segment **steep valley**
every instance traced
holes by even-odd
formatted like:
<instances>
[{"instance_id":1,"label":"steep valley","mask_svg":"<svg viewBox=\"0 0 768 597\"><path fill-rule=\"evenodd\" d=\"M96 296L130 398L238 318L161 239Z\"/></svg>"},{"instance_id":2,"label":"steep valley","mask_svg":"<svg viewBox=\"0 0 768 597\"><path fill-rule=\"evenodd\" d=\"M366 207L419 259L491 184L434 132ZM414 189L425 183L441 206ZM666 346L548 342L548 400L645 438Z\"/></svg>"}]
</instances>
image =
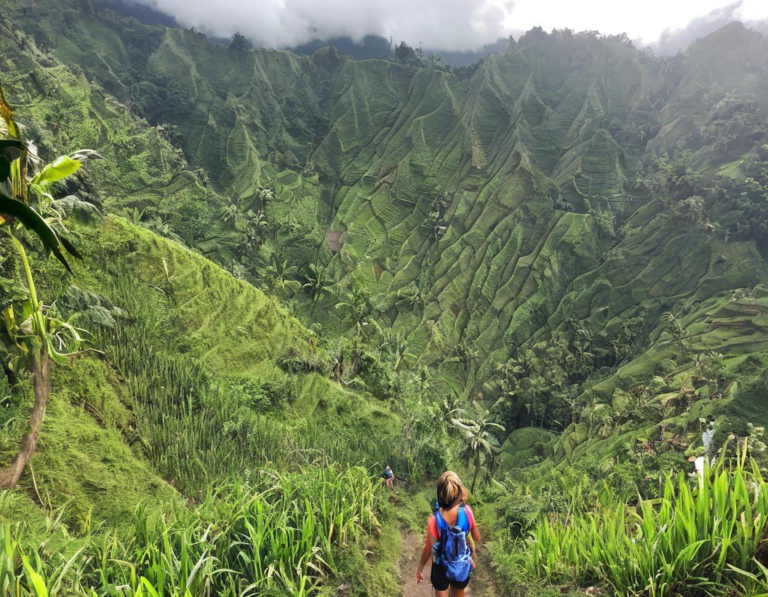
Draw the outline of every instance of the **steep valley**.
<instances>
[{"instance_id":1,"label":"steep valley","mask_svg":"<svg viewBox=\"0 0 768 597\"><path fill-rule=\"evenodd\" d=\"M157 594L398 595L399 529L416 530L425 512L393 501L373 480L387 462L409 483L403 492L428 509L423 486L446 467L459 467L493 541L490 555L502 594L549 595L548 591L623 591L597 573L539 574L527 590L516 548L543 520L584 504L649 500L662 492L668 475L691 473L694 459L723 447L723 458L747 453L763 466L768 399L768 38L735 22L673 57L661 58L635 48L627 37L535 29L471 67L454 68L424 60L354 60L326 47L310 55L216 44L197 31L143 23L114 11L117 0L5 0L0 28L0 82L27 139L45 161L88 147L98 152L75 176L53 188L69 234L84 257L69 278L58 262L35 251L34 269L43 303L86 332L87 353L53 369L52 398L37 451L17 490L0 493L4 537L43 559L40 574L54 579L50 553L87 554L80 585L99 595L140 594L137 573L158 588L162 558L181 561L185 537L193 537L196 553ZM1 384L0 459L11 462L27 423L31 380L14 374ZM282 512L292 531L258 552L250 511ZM9 243L0 244L0 286L5 308L13 302L18 265ZM627 582L637 595L708 594L671 586L654 594L642 580ZM100 577L92 563L102 558L134 562ZM103 531L123 547L96 548L83 538ZM739 565L758 575L756 548ZM305 543L306 554L283 559L287 546ZM468 429L489 446L469 450ZM157 551L142 560L144 539ZM309 506L322 493L328 509Z\"/></svg>"}]
</instances>

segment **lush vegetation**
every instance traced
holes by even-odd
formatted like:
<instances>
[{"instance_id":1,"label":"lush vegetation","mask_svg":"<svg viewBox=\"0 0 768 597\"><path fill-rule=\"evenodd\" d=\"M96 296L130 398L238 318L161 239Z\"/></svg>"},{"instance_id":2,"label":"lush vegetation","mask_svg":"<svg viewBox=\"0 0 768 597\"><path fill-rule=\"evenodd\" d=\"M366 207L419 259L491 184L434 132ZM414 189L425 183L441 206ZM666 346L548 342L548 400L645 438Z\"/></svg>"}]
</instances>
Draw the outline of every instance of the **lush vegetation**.
<instances>
[{"instance_id":1,"label":"lush vegetation","mask_svg":"<svg viewBox=\"0 0 768 597\"><path fill-rule=\"evenodd\" d=\"M378 417L399 422L386 427L373 424L381 408L366 397L348 392L313 370L324 368L310 335L264 296L182 248L128 225L108 220L86 224L71 223L99 267L78 270L78 279L99 292L69 286L69 280L43 278L66 290L55 303L60 315L88 330L89 346L106 357L85 355L53 376L53 403L31 474L22 478L22 484L44 510L30 517L31 498L4 493L4 587L18 587L18 594L82 592L182 595L244 594L309 595L329 576L362 575L370 564L349 554L381 534L381 496L375 478L388 454L402 476L410 474L409 464L423 459L417 446L428 446L428 433L413 444L400 433L399 415L382 411ZM5 409L4 448L13 449L14 432L23 426L25 379L12 392ZM226 304L229 313L204 320L222 296L237 296L238 291L245 296ZM239 323L243 339L217 335L230 319ZM117 264L111 260L129 245L146 249ZM81 451L106 467L80 471ZM275 335L283 335L282 356L259 354L259 346L282 346ZM210 349L222 347L229 358L220 362ZM136 488L133 474L150 476ZM250 335L252 324L260 327L262 338ZM109 485L94 488L100 474ZM261 314L253 318L249 311L261 308ZM194 334L196 342L179 345ZM146 458L156 473L140 462ZM234 362L239 347L242 361Z\"/></svg>"},{"instance_id":2,"label":"lush vegetation","mask_svg":"<svg viewBox=\"0 0 768 597\"><path fill-rule=\"evenodd\" d=\"M763 430L768 423L768 236L768 106L764 97L766 38L735 23L694 44L686 54L663 60L637 50L625 37L534 29L503 51L467 68L453 69L401 42L385 59L355 61L328 47L307 55L253 49L242 35L218 46L197 32L137 22L115 0L7 2L0 26L0 68L8 98L18 111L2 131L0 281L6 341L0 355L0 463L14 462L37 397L51 394L37 447L14 492L2 494L2 591L35 594L94 591L96 595L331 594L397 594L392 516L375 480L384 461L413 481L453 465L461 470L493 538L491 553L503 590L543 594L587 590L643 595L765 592ZM699 485L692 462L731 437L729 446L749 439L753 461L726 451ZM47 356L61 363L46 376L34 362ZM71 279L42 249L51 251L75 273ZM84 262L63 257L75 245Z\"/></svg>"},{"instance_id":3,"label":"lush vegetation","mask_svg":"<svg viewBox=\"0 0 768 597\"><path fill-rule=\"evenodd\" d=\"M87 528L83 537L71 538L54 518L46 538L32 550L23 525L6 523L2 530L4 548L0 570L0 584L5 594L42 596L50 594L135 595L311 595L325 576L338 571L338 562L350 543L377 529L375 488L366 469L339 470L336 466L318 464L289 474L266 470L257 485L223 484L209 490L200 503L191 509L180 505L163 514L138 506L129 538Z\"/></svg>"},{"instance_id":4,"label":"lush vegetation","mask_svg":"<svg viewBox=\"0 0 768 597\"><path fill-rule=\"evenodd\" d=\"M718 463L690 481L685 473L667 477L660 497L629 506L610 488L601 496L602 508L584 513L573 510L567 518L544 519L536 525L521 554L526 571L534 575L575 582L583 586L602 584L610 586L618 594L676 595L726 591L733 588L751 596L766 589L763 565L755 560L763 541L768 513L766 502L766 485L757 466L740 460L731 470Z\"/></svg>"}]
</instances>

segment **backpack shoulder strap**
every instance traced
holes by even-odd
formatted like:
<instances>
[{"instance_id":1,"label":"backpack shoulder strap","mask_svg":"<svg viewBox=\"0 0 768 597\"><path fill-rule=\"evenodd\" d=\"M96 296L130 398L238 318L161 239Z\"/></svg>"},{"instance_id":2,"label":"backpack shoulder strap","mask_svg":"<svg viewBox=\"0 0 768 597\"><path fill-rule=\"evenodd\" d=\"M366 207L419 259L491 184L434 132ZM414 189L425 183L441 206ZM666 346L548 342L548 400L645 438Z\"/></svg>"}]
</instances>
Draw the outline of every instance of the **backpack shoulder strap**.
<instances>
[{"instance_id":1,"label":"backpack shoulder strap","mask_svg":"<svg viewBox=\"0 0 768 597\"><path fill-rule=\"evenodd\" d=\"M465 509L465 505L463 503L459 508L456 525L460 527L464 532L469 532L469 519Z\"/></svg>"},{"instance_id":2,"label":"backpack shoulder strap","mask_svg":"<svg viewBox=\"0 0 768 597\"><path fill-rule=\"evenodd\" d=\"M448 525L441 513L439 509L434 512L436 523L437 529L440 530L447 529Z\"/></svg>"},{"instance_id":3,"label":"backpack shoulder strap","mask_svg":"<svg viewBox=\"0 0 768 597\"><path fill-rule=\"evenodd\" d=\"M439 562L442 557L444 551L447 538L449 535L448 525L438 508L434 513L435 521L435 529L437 536L436 542L433 545L433 554L435 558L435 562Z\"/></svg>"},{"instance_id":4,"label":"backpack shoulder strap","mask_svg":"<svg viewBox=\"0 0 768 597\"><path fill-rule=\"evenodd\" d=\"M441 512L439 508L435 513L436 527L437 532L438 530L438 540L441 544L444 538L446 538L450 530L450 526L445 519Z\"/></svg>"}]
</instances>

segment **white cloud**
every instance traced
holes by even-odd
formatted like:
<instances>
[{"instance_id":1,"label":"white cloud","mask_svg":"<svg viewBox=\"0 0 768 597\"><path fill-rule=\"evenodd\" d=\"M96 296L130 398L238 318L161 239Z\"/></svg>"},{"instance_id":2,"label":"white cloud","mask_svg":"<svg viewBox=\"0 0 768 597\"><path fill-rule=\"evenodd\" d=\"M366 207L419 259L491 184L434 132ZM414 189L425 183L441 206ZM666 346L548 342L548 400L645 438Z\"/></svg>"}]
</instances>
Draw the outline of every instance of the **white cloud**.
<instances>
[{"instance_id":1,"label":"white cloud","mask_svg":"<svg viewBox=\"0 0 768 597\"><path fill-rule=\"evenodd\" d=\"M768 0L743 0L734 4L733 0L648 0L629 2L625 0L382 0L215 0L135 0L152 6L175 17L182 25L210 32L220 36L230 36L237 30L253 39L256 43L272 47L287 47L312 40L348 35L357 40L368 34L376 34L417 45L422 41L425 47L448 50L475 49L516 32L540 26L548 31L554 28L568 28L576 30L596 30L608 34L626 33L644 45L651 44L665 51L676 51L678 44L688 44L697 32L709 33L708 27L737 19L753 22L768 18Z\"/></svg>"},{"instance_id":2,"label":"white cloud","mask_svg":"<svg viewBox=\"0 0 768 597\"><path fill-rule=\"evenodd\" d=\"M339 36L349 36L357 40L370 33L393 38L395 42L406 40L413 45L423 42L426 47L461 50L475 48L509 34L504 24L507 7L504 3L491 3L483 0L217 0L213 3L208 0L136 0L174 16L180 24L227 37L237 30L261 44L272 47L287 47L315 39Z\"/></svg>"}]
</instances>

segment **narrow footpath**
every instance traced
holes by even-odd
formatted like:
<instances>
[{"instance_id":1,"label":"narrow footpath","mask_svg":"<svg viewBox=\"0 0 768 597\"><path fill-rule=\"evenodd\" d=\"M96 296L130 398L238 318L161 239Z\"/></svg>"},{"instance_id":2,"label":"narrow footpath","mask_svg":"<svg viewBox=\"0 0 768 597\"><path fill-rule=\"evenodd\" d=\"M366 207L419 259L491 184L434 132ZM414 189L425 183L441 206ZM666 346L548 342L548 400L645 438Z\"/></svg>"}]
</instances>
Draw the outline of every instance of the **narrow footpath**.
<instances>
[{"instance_id":1,"label":"narrow footpath","mask_svg":"<svg viewBox=\"0 0 768 597\"><path fill-rule=\"evenodd\" d=\"M425 536L419 535L409 530L402 533L402 550L400 562L400 578L404 597L432 597L432 587L429 581L431 562L427 563L423 573L425 580L418 585L416 581L416 570L424 543ZM491 582L487 565L487 559L482 552L482 545L477 569L465 593L465 597L497 597Z\"/></svg>"}]
</instances>

